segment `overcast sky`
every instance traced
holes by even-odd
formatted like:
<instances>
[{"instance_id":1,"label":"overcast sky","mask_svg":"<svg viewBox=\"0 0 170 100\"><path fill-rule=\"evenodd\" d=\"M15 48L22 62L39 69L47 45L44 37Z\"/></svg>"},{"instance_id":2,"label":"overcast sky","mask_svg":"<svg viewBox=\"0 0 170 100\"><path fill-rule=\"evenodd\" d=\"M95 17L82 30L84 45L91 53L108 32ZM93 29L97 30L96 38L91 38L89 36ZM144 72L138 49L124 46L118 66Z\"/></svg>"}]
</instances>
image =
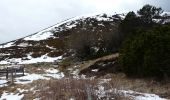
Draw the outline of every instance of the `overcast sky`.
<instances>
[{"instance_id":1,"label":"overcast sky","mask_svg":"<svg viewBox=\"0 0 170 100\"><path fill-rule=\"evenodd\" d=\"M169 11L170 11L170 0L0 0L0 43L2 43L10 41L31 34L48 27L61 21L72 17L81 15L85 14L100 13L112 13L114 14L115 12L120 13L131 11L135 11L140 8L145 4L151 4L157 6L161 6L164 10Z\"/></svg>"}]
</instances>

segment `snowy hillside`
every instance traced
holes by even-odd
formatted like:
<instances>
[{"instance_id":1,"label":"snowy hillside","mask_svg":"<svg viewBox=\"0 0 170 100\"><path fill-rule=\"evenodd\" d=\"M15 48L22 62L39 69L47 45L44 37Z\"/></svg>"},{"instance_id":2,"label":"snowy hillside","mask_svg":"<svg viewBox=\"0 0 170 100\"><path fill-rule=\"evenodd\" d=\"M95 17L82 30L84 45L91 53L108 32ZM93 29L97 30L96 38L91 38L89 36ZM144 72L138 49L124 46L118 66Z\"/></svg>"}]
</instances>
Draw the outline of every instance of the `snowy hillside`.
<instances>
[{"instance_id":1,"label":"snowy hillside","mask_svg":"<svg viewBox=\"0 0 170 100\"><path fill-rule=\"evenodd\" d=\"M125 14L117 14L113 15L103 14L99 14L95 15L87 15L74 17L57 24L45 29L38 32L22 38L6 43L0 45L0 64L8 64L12 62L16 62L20 64L25 64L41 62L53 62L55 61L64 54L66 53L67 49L65 49L65 42L71 33L72 34L78 32L82 29L84 29L88 31L89 32L101 33L102 32L108 32L106 33L112 32L113 28L117 26L125 17ZM170 22L170 13L168 12L164 12L161 16L166 16L164 22L161 23L163 23ZM159 23L161 21L158 19L152 19Z\"/></svg>"},{"instance_id":2,"label":"snowy hillside","mask_svg":"<svg viewBox=\"0 0 170 100\"><path fill-rule=\"evenodd\" d=\"M41 31L36 33L36 34L31 35L24 38L22 39L27 40L29 40L38 41L50 38L57 38L59 37L54 37L52 31L59 32L71 29L77 26L78 23L81 19L81 21L85 21L88 18L93 18L97 20L98 21L115 21L113 20L118 18L115 18L111 15L106 15L105 17L105 14L100 14L98 15L90 15L78 16L67 20L57 24ZM120 14L119 15L122 20L125 16L126 15Z\"/></svg>"},{"instance_id":3,"label":"snowy hillside","mask_svg":"<svg viewBox=\"0 0 170 100\"><path fill-rule=\"evenodd\" d=\"M96 15L88 15L80 16L69 19L57 24L43 30L31 35L27 36L23 38L6 43L0 45L0 64L7 64L12 62L16 62L22 64L34 63L41 62L52 62L58 59L58 57L63 55L64 54L64 50L62 46L63 44L63 38L67 37L73 30L77 32L80 28L84 28L83 24L84 25L92 27L96 27L96 31L103 29L101 28L105 29L110 30L110 27L113 27L115 23L121 22L119 21L123 19L124 19L125 15L121 14L111 15L103 14L100 14ZM97 26L96 24L97 22ZM109 27L108 25L109 23Z\"/></svg>"}]
</instances>

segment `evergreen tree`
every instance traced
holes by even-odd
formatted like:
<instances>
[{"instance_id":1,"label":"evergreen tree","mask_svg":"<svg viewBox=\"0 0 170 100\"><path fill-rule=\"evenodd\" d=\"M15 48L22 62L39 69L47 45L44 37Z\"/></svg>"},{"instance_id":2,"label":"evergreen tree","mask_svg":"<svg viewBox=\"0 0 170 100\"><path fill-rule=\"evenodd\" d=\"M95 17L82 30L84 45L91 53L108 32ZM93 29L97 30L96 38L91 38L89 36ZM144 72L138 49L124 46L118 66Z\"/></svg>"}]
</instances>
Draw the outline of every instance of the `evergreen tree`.
<instances>
[{"instance_id":1,"label":"evergreen tree","mask_svg":"<svg viewBox=\"0 0 170 100\"><path fill-rule=\"evenodd\" d=\"M161 25L159 26L154 28L146 32L145 31L141 33L140 33L132 38L130 38L125 41L124 42L121 50L120 51L120 60L119 60L123 68L123 71L129 76L133 76L142 77L146 76L147 78L148 76L159 77L170 76L170 33L170 25Z\"/></svg>"},{"instance_id":2,"label":"evergreen tree","mask_svg":"<svg viewBox=\"0 0 170 100\"><path fill-rule=\"evenodd\" d=\"M140 23L140 22L135 13L132 11L133 12L129 12L126 16L125 19L121 22L120 27L122 35L122 37L126 37L130 34L134 32L138 27Z\"/></svg>"},{"instance_id":3,"label":"evergreen tree","mask_svg":"<svg viewBox=\"0 0 170 100\"><path fill-rule=\"evenodd\" d=\"M140 16L142 22L146 25L152 25L153 23L153 18L158 18L163 12L162 8L159 7L159 8L156 7L148 4L146 5L145 5L137 12Z\"/></svg>"}]
</instances>

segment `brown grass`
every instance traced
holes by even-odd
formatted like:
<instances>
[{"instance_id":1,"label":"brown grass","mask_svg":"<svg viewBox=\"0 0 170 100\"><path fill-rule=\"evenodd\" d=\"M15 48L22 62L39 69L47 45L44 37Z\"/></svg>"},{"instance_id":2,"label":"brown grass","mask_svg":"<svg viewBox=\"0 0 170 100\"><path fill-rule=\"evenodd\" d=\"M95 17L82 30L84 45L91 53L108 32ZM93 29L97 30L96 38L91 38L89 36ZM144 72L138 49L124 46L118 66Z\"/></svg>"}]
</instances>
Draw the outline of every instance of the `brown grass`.
<instances>
[{"instance_id":1,"label":"brown grass","mask_svg":"<svg viewBox=\"0 0 170 100\"><path fill-rule=\"evenodd\" d=\"M99 78L112 78L110 82L110 84L115 84L113 85L117 84L117 86L114 86L118 88L116 89L123 90L121 89L126 90L131 90L143 93L147 93L156 94L163 98L167 98L170 99L170 84L169 82L165 83L163 83L156 81L153 79L152 78L148 79L142 79L130 78L126 77L126 75L122 73L118 73L116 74L112 74L106 75L102 77Z\"/></svg>"},{"instance_id":2,"label":"brown grass","mask_svg":"<svg viewBox=\"0 0 170 100\"><path fill-rule=\"evenodd\" d=\"M24 92L23 91L24 96L23 100L31 100L37 98L41 98L41 100L70 100L68 99L73 98L76 100L87 100L89 96L88 96L89 94L92 99L93 100L106 100L106 98L112 99L109 98L115 98L117 100L130 100L133 98L125 97L121 94L119 92L113 93L115 92L107 92L107 90L111 89L124 90L131 90L143 93L153 93L158 95L164 98L170 98L170 84L163 84L153 81L150 79L131 79L127 78L124 74L114 74L112 75L107 75L100 78L102 79L81 79L65 78L58 80L41 80L33 81L33 82L29 84L21 85L19 84L6 87L0 88L0 94L4 93L3 92L3 91L7 91L10 93L19 93L19 91L17 91L17 88L28 90L30 91ZM105 91L106 96L99 99L95 91L98 90L99 84L103 86ZM113 78L109 81L105 83L104 80L109 78ZM33 90L30 89L33 88Z\"/></svg>"},{"instance_id":3,"label":"brown grass","mask_svg":"<svg viewBox=\"0 0 170 100\"><path fill-rule=\"evenodd\" d=\"M95 99L102 100L106 100L106 97L105 97L99 99L95 92L98 88L98 84L100 83L101 79L110 79L111 77L111 81L100 84L105 87L104 88L106 91L110 89L114 89L115 88L119 90L131 90L143 93L151 93L156 94L164 98L168 98L170 99L170 82L164 83L157 82L152 79L138 79L130 78L126 77L126 75L122 73L118 73L116 74L108 74L95 79L80 79L66 78L58 80L38 80L33 82L29 84L22 85L20 84L6 87L0 88L0 94L2 94L4 90L5 91L16 93L20 93L17 90L17 88L25 89L26 90L30 90L27 92L23 92L24 96L23 100L30 100L41 97L42 100L67 100L71 98L75 98L77 100L87 100L88 96L89 95L92 97L92 100L97 100ZM43 71L50 68L50 64L49 63L45 63L43 64L37 64L27 65L26 68L26 72L33 73L44 73ZM116 98L116 100L128 100L132 98L125 97L122 95L118 93L114 93L106 92L108 98ZM34 88L33 91L29 89ZM42 70L37 70L37 69L41 69ZM89 91L90 95L87 91ZM36 91L35 93L33 92Z\"/></svg>"},{"instance_id":4,"label":"brown grass","mask_svg":"<svg viewBox=\"0 0 170 100\"><path fill-rule=\"evenodd\" d=\"M131 98L125 97L124 96L117 93L111 92L107 92L105 93L106 95L100 98L99 97L96 91L98 90L99 84L98 84L100 80L96 79L79 79L67 78L63 78L65 79L55 80L51 80L40 85L39 83L40 92L39 97L41 97L41 100L69 100L70 98L74 98L76 100L86 100L90 98L93 100L104 100L108 99L111 100L111 98L115 98L117 100L128 100ZM110 89L117 88L114 86L118 86L116 84L104 83L106 84L101 84L105 87L106 91Z\"/></svg>"}]
</instances>

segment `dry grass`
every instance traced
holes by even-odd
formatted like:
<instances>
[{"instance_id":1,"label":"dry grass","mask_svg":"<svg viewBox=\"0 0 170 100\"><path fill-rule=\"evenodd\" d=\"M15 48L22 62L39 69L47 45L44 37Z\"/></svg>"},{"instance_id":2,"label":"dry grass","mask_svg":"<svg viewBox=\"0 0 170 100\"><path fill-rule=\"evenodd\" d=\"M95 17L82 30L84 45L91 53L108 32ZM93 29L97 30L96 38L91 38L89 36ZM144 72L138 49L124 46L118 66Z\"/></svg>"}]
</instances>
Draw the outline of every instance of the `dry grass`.
<instances>
[{"instance_id":1,"label":"dry grass","mask_svg":"<svg viewBox=\"0 0 170 100\"><path fill-rule=\"evenodd\" d=\"M117 89L122 90L131 90L143 93L147 93L156 94L162 97L162 98L166 98L170 99L170 84L169 82L163 83L156 81L155 80L150 78L151 79L140 79L130 78L126 77L126 75L122 73L118 73L116 74L112 74L106 75L102 77L99 78L111 78L111 79L110 83L115 85L116 84L118 85L114 87L117 87Z\"/></svg>"},{"instance_id":2,"label":"dry grass","mask_svg":"<svg viewBox=\"0 0 170 100\"><path fill-rule=\"evenodd\" d=\"M161 82L156 80L157 79L151 78L134 78L130 78L126 77L126 75L117 71L113 72L115 67L117 67L117 65L113 65L109 66L105 69L104 70L104 74L100 73L100 67L101 66L97 66L97 63L101 61L102 62L109 60L115 61L114 60L120 55L118 54L115 54L107 56L100 58L99 58L95 60L86 61L85 63L81 65L81 67L80 71L84 74L88 76L92 75L93 76L97 76L99 78L103 79L107 78L111 78L112 80L110 81L114 83L111 84L117 84L117 89L129 90L133 90L139 92L145 93L149 93L156 94L164 98L169 98L170 100L170 82L167 82L162 79L162 81ZM99 71L96 73L92 72L93 67L96 67L93 69L99 69ZM108 70L112 71L112 73L111 74ZM103 65L101 68L104 68ZM113 69L109 69L112 68L113 66ZM102 70L103 72L103 69Z\"/></svg>"},{"instance_id":3,"label":"dry grass","mask_svg":"<svg viewBox=\"0 0 170 100\"><path fill-rule=\"evenodd\" d=\"M125 97L123 95L116 91L117 92L109 92L107 91L111 89L124 90L131 90L143 93L153 93L158 95L164 98L170 98L170 85L169 83L165 84L163 84L153 81L150 79L131 79L127 78L124 74L112 74L101 77L100 79L81 79L65 78L58 80L50 79L52 80L40 80L34 81L31 83L23 85L19 84L6 87L0 88L0 94L2 94L4 90L9 92L10 93L19 93L18 88L22 89L27 90L29 90L20 94L24 94L24 96L23 100L32 100L36 98L41 98L41 100L70 100L68 99L73 98L76 100L86 100L90 97L94 100L105 100L109 97L109 100L113 100L110 98L114 98L117 100L130 100L133 98ZM99 98L96 91L99 91L99 86L103 86L104 87L105 95L104 97ZM109 81L105 81L110 78L113 78Z\"/></svg>"},{"instance_id":4,"label":"dry grass","mask_svg":"<svg viewBox=\"0 0 170 100\"><path fill-rule=\"evenodd\" d=\"M25 65L24 64L26 73L30 73L33 74L31 73L40 74L44 74L46 69L47 69L51 68L52 64L50 63L40 63L36 64L31 64Z\"/></svg>"},{"instance_id":5,"label":"dry grass","mask_svg":"<svg viewBox=\"0 0 170 100\"><path fill-rule=\"evenodd\" d=\"M124 96L119 94L120 93L109 92L108 90L115 88L116 88L117 85L115 85L108 83L104 83L101 85L105 88L104 89L103 91L99 90L99 82L102 80L94 79L81 79L63 78L65 79L55 80L51 80L38 86L40 90L39 98L40 96L41 98L41 100L68 100L72 98L76 100L87 100L91 98L93 100L112 100L112 98L115 98L117 100L130 100L130 98ZM102 93L99 92L104 92L105 95L102 96Z\"/></svg>"},{"instance_id":6,"label":"dry grass","mask_svg":"<svg viewBox=\"0 0 170 100\"><path fill-rule=\"evenodd\" d=\"M169 98L170 100L170 83L168 82L164 83L157 82L152 79L135 79L126 77L123 73L119 73L115 74L108 74L99 78L93 79L80 79L66 78L58 80L41 80L33 81L32 83L23 85L19 84L11 86L0 88L0 94L2 94L4 90L13 93L19 93L18 88L25 89L23 90L28 90L27 92L23 92L24 96L23 100L32 100L36 98L40 98L40 96L42 100L67 100L71 98L75 98L77 100L86 100L90 97L94 100L106 100L107 97L111 100L110 98L114 98L117 100L128 100L132 98L125 97L122 95L118 93L114 93L106 92L106 96L100 99L96 93L97 89L99 91L98 86L101 81L101 79L112 79L108 82L102 83L102 86L104 86L104 90L114 89L115 88L119 90L131 90L144 93L151 93L156 94L164 98ZM26 72L39 74L37 73L44 73L43 71L50 68L50 64L46 63L45 64L41 64L39 65L35 64L26 66ZM89 92L86 91L91 91Z\"/></svg>"}]
</instances>

